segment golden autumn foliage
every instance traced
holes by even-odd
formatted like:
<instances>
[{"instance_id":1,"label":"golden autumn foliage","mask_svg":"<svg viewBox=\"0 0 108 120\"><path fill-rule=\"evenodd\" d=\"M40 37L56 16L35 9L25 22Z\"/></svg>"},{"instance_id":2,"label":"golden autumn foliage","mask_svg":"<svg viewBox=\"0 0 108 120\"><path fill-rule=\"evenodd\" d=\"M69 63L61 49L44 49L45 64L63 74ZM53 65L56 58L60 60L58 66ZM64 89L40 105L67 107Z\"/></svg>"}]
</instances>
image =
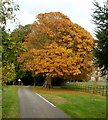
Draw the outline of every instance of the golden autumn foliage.
<instances>
[{"instance_id":1,"label":"golden autumn foliage","mask_svg":"<svg viewBox=\"0 0 108 120\"><path fill-rule=\"evenodd\" d=\"M62 77L70 76L70 74L76 75L80 73L81 73L79 67L80 69L80 63L82 60L82 58L81 58L79 53L76 55L75 56L71 49L67 49L63 47L59 47L56 43L55 43L51 44L52 45L46 47L46 49L32 49L27 53L22 54L18 61L21 62L23 62L24 59L28 59L23 63L23 65L27 70L31 71L35 74L42 73L47 76L51 76L53 77L57 76Z\"/></svg>"},{"instance_id":2,"label":"golden autumn foliage","mask_svg":"<svg viewBox=\"0 0 108 120\"><path fill-rule=\"evenodd\" d=\"M80 26L70 21L70 19L66 16L59 12L52 12L50 13L40 14L37 16L37 20L32 24L31 28L31 32L28 36L27 34L24 44L28 51L23 54L19 57L18 58L18 62L22 63L22 67L24 70L26 69L30 71L35 75L39 73L41 73L46 76L56 77L54 76L56 76L64 78L80 75L85 71L90 72L92 67L92 59L93 57L91 52L94 45L94 41L90 33L85 30Z\"/></svg>"}]
</instances>

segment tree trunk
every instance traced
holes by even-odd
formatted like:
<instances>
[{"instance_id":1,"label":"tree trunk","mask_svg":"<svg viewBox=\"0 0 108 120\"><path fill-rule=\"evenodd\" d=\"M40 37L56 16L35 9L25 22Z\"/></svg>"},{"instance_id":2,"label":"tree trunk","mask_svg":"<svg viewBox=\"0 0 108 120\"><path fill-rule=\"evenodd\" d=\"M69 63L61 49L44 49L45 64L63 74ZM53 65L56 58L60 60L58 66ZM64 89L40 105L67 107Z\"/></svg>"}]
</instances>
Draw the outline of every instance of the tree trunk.
<instances>
[{"instance_id":1,"label":"tree trunk","mask_svg":"<svg viewBox=\"0 0 108 120\"><path fill-rule=\"evenodd\" d=\"M98 80L99 78L98 71L96 71L95 76L95 81L93 87L93 93L96 93L96 89Z\"/></svg>"},{"instance_id":2,"label":"tree trunk","mask_svg":"<svg viewBox=\"0 0 108 120\"><path fill-rule=\"evenodd\" d=\"M52 78L49 76L48 75L45 79L45 83L43 85L44 88L48 88L48 89L52 88Z\"/></svg>"}]
</instances>

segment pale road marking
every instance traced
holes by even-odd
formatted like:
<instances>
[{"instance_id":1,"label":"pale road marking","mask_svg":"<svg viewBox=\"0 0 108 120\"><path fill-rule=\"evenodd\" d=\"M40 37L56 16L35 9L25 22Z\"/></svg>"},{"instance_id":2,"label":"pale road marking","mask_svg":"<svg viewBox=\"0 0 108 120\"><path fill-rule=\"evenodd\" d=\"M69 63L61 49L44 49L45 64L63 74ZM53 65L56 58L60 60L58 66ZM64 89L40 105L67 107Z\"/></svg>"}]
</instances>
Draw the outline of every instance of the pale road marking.
<instances>
[{"instance_id":1,"label":"pale road marking","mask_svg":"<svg viewBox=\"0 0 108 120\"><path fill-rule=\"evenodd\" d=\"M33 92L40 97L48 103L54 107L56 107L56 106L47 100L43 97L37 93Z\"/></svg>"}]
</instances>

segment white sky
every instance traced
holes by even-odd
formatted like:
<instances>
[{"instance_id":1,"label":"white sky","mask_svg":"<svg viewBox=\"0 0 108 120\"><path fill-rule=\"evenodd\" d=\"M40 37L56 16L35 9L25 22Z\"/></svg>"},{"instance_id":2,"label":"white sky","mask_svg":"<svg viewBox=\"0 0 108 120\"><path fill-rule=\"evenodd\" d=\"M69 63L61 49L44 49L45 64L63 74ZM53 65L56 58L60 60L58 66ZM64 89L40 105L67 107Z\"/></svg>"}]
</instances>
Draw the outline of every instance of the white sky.
<instances>
[{"instance_id":1,"label":"white sky","mask_svg":"<svg viewBox=\"0 0 108 120\"><path fill-rule=\"evenodd\" d=\"M18 23L22 25L31 24L35 21L36 15L41 14L39 13L54 12L60 12L69 17L71 21L78 24L84 28L89 32L90 32L93 37L94 35L94 30L95 26L94 25L91 21L92 19L91 15L93 14L93 10L91 9L94 9L93 0L18 0L18 3L20 7L20 11L17 13ZM101 5L103 5L103 2L106 2L106 0L95 0ZM8 26L12 31L14 28L11 23Z\"/></svg>"}]
</instances>

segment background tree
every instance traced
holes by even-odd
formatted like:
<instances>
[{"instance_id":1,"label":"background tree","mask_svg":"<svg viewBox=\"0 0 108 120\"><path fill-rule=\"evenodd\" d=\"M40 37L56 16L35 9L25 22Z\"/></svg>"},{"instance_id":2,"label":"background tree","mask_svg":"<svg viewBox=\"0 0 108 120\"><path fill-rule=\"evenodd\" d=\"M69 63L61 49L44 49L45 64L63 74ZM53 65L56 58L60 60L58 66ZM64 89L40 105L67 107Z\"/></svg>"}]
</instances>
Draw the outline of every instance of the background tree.
<instances>
[{"instance_id":1,"label":"background tree","mask_svg":"<svg viewBox=\"0 0 108 120\"><path fill-rule=\"evenodd\" d=\"M15 11L19 10L19 6L14 2L11 0L1 0L0 7L0 14L1 12L0 19L1 26L0 28L1 32L0 36L2 40L2 42L0 44L2 47L0 48L2 48L1 52L3 53L2 59L3 75L3 84L10 81L11 80L13 80L15 76L15 67L13 63L14 59L14 50L13 48L14 42L12 41L11 40L9 33L7 32L5 27L8 20L13 21L11 20L15 20ZM7 79L6 77L7 75Z\"/></svg>"},{"instance_id":2,"label":"background tree","mask_svg":"<svg viewBox=\"0 0 108 120\"><path fill-rule=\"evenodd\" d=\"M15 75L16 75L14 63L15 59L14 61L15 55L15 53L13 47L13 40L12 42L8 33L4 31L2 31L2 37L3 35L2 40L2 44L3 42L2 49L3 47L2 51L3 55L2 53L2 65L3 69L2 67L3 77L2 75L3 79L2 83L3 81L3 84L5 84L11 80L11 81L15 79Z\"/></svg>"},{"instance_id":3,"label":"background tree","mask_svg":"<svg viewBox=\"0 0 108 120\"><path fill-rule=\"evenodd\" d=\"M13 21L11 20L15 21L15 16L16 16L15 12L19 10L19 5L14 2L16 1L10 0L1 0L0 5L0 22L2 26L5 26L8 20L9 20Z\"/></svg>"},{"instance_id":4,"label":"background tree","mask_svg":"<svg viewBox=\"0 0 108 120\"><path fill-rule=\"evenodd\" d=\"M18 28L14 29L10 36L11 37L11 41L14 41L14 45L13 47L15 54L14 52L15 57L14 58L15 62L14 60L16 75L16 79L22 78L21 79L23 80L25 77L27 80L27 76L28 78L32 75L27 72L29 71L22 71L19 66L21 64L17 62L17 57L21 55L19 54L21 54L27 50L25 49L23 44L27 35L31 32L30 27L32 25L28 24L24 26L20 25L19 24ZM24 79L23 83L25 81Z\"/></svg>"},{"instance_id":5,"label":"background tree","mask_svg":"<svg viewBox=\"0 0 108 120\"><path fill-rule=\"evenodd\" d=\"M91 35L85 30L80 26L71 22L69 18L63 14L58 12L53 12L55 13L50 12L52 13L39 14L37 17L37 21L36 21L32 24L31 33L27 35L27 37L24 43L24 44L28 51L20 56L18 59L18 62L22 63L23 69L28 69L26 70L32 71L33 74L37 74L41 73L46 76L48 76L49 83L45 81L45 86L51 87L50 80L53 77L61 77L65 79L74 75L82 74L82 71L89 71L91 70L92 58L93 57L91 52L94 44L94 41Z\"/></svg>"},{"instance_id":6,"label":"background tree","mask_svg":"<svg viewBox=\"0 0 108 120\"><path fill-rule=\"evenodd\" d=\"M95 43L96 41L96 46L97 46L94 50L94 54L96 59L95 60L95 61L97 65L97 66L101 68L103 72L102 71L103 75L104 75L108 69L108 0L107 3L104 3L103 7L100 6L98 2L95 1L94 4L95 8L92 16L93 17L93 21L96 26L97 26L95 32L96 38Z\"/></svg>"}]
</instances>

